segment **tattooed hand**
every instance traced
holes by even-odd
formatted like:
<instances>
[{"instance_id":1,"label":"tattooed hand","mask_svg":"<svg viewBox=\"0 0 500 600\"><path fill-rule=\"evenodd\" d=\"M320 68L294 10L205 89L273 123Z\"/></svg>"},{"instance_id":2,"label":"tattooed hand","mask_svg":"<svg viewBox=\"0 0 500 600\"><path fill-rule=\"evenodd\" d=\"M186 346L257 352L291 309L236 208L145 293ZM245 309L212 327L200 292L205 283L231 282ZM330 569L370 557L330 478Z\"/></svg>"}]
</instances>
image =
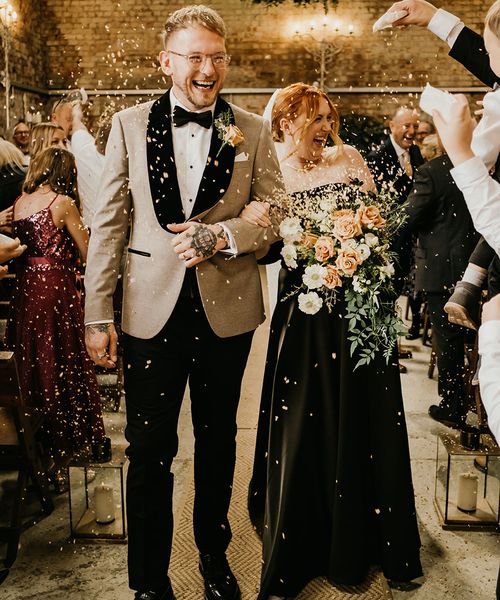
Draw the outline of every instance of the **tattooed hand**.
<instances>
[{"instance_id":1,"label":"tattooed hand","mask_svg":"<svg viewBox=\"0 0 500 600\"><path fill-rule=\"evenodd\" d=\"M107 368L115 368L117 360L117 335L115 327L113 323L103 324L90 324L85 326L85 341L88 354L95 364Z\"/></svg>"},{"instance_id":2,"label":"tattooed hand","mask_svg":"<svg viewBox=\"0 0 500 600\"><path fill-rule=\"evenodd\" d=\"M192 267L206 260L211 257L217 252L227 247L228 243L223 228L219 225L209 225L198 223L169 224L168 229L179 234L172 241L173 248L180 260L184 261L187 267Z\"/></svg>"}]
</instances>

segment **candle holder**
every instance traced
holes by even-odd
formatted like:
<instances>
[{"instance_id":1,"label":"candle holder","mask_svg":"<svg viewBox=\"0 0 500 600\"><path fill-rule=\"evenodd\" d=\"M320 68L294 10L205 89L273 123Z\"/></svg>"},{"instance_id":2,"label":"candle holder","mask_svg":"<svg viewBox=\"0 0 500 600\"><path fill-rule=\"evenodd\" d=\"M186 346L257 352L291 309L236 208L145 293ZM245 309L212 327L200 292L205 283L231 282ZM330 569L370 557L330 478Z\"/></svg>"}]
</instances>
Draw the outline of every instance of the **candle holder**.
<instances>
[{"instance_id":1,"label":"candle holder","mask_svg":"<svg viewBox=\"0 0 500 600\"><path fill-rule=\"evenodd\" d=\"M472 531L489 530L500 530L500 449L490 435L481 435L481 439L476 448L464 447L462 433L439 433L437 440L435 493L434 502L441 525L445 530L468 530ZM486 467L480 470L475 467L475 459L480 456L486 457Z\"/></svg>"},{"instance_id":2,"label":"candle holder","mask_svg":"<svg viewBox=\"0 0 500 600\"><path fill-rule=\"evenodd\" d=\"M69 496L71 537L76 540L88 542L107 542L126 543L126 527L124 481L124 469L126 462L124 451L125 447L118 447L114 446L112 460L107 463L73 463L68 467L69 475Z\"/></svg>"}]
</instances>

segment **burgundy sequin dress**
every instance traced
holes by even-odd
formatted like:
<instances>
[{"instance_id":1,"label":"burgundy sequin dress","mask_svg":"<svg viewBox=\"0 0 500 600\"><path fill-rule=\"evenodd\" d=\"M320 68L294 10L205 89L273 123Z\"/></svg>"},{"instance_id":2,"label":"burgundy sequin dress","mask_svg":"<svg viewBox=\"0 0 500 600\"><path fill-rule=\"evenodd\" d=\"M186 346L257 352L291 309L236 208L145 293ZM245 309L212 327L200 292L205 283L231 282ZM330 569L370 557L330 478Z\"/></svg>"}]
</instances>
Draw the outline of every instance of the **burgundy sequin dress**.
<instances>
[{"instance_id":1,"label":"burgundy sequin dress","mask_svg":"<svg viewBox=\"0 0 500 600\"><path fill-rule=\"evenodd\" d=\"M68 458L75 452L87 449L90 443L103 441L104 431L100 400L94 368L85 348L83 312L75 284L75 268L78 251L68 232L55 226L49 206L30 216L13 222L14 233L28 248L18 261L16 283L12 300L11 327L10 335L17 358L21 387L26 403L31 406L43 407L45 417L44 440L48 450L55 460Z\"/></svg>"}]
</instances>

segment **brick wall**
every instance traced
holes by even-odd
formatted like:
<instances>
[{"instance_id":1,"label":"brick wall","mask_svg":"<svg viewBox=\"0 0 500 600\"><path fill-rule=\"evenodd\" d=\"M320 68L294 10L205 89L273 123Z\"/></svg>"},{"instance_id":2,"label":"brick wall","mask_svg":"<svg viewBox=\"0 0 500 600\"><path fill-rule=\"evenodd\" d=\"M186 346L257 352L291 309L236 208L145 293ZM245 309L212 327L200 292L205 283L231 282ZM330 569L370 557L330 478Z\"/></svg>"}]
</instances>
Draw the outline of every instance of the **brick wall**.
<instances>
[{"instance_id":1,"label":"brick wall","mask_svg":"<svg viewBox=\"0 0 500 600\"><path fill-rule=\"evenodd\" d=\"M21 16L14 33L12 78L17 82L55 89L65 89L82 86L88 89L125 89L130 90L164 88L166 84L158 69L156 57L160 48L159 38L167 13L190 2L162 0L11 0ZM429 32L421 30L393 31L371 34L372 24L390 2L378 0L340 0L338 10L328 16L354 25L354 34L335 38L330 26L330 41L335 39L338 52L328 70L326 82L330 87L420 87L428 81L436 85L460 87L479 84L474 78L447 56L447 47ZM229 29L228 48L233 58L226 82L228 88L274 88L299 80L310 82L318 80L317 63L305 50L302 40L293 37L296 22L308 27L313 19L319 24L323 15L321 8L297 8L291 3L271 8L253 5L247 0L208 0L207 4L218 10L225 20ZM342 111L352 110L378 116L392 114L395 104L415 100L407 95L343 93L340 98L335 97ZM436 4L449 7L474 29L478 31L491 0L450 0ZM261 111L267 100L266 96L248 93L233 96L234 101L251 110ZM91 114L96 115L109 100L99 96L91 107ZM117 106L128 105L136 101L136 97L113 98ZM16 98L16 112L33 101L25 95L23 104Z\"/></svg>"}]
</instances>

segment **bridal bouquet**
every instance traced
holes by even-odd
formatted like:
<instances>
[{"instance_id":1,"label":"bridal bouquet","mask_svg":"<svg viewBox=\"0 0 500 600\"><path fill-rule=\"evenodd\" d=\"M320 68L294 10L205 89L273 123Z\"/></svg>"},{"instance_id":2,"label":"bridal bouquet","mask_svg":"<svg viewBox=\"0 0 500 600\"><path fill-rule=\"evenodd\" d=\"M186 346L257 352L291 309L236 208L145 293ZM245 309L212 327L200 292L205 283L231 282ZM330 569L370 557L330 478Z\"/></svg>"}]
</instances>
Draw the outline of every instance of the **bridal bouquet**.
<instances>
[{"instance_id":1,"label":"bridal bouquet","mask_svg":"<svg viewBox=\"0 0 500 600\"><path fill-rule=\"evenodd\" d=\"M363 192L357 185L341 186L320 187L317 196L311 191L284 198L280 205L281 216L280 233L284 242L282 257L289 270L299 270L301 281L290 294L298 294L298 307L304 313L314 315L325 305L330 311L341 293L346 302L351 357L356 353L359 358L355 368L373 361L376 352L382 350L388 362L398 337L404 330L402 323L395 311L394 270L394 254L390 250L389 242L404 221L404 208L388 191L375 194Z\"/></svg>"}]
</instances>

